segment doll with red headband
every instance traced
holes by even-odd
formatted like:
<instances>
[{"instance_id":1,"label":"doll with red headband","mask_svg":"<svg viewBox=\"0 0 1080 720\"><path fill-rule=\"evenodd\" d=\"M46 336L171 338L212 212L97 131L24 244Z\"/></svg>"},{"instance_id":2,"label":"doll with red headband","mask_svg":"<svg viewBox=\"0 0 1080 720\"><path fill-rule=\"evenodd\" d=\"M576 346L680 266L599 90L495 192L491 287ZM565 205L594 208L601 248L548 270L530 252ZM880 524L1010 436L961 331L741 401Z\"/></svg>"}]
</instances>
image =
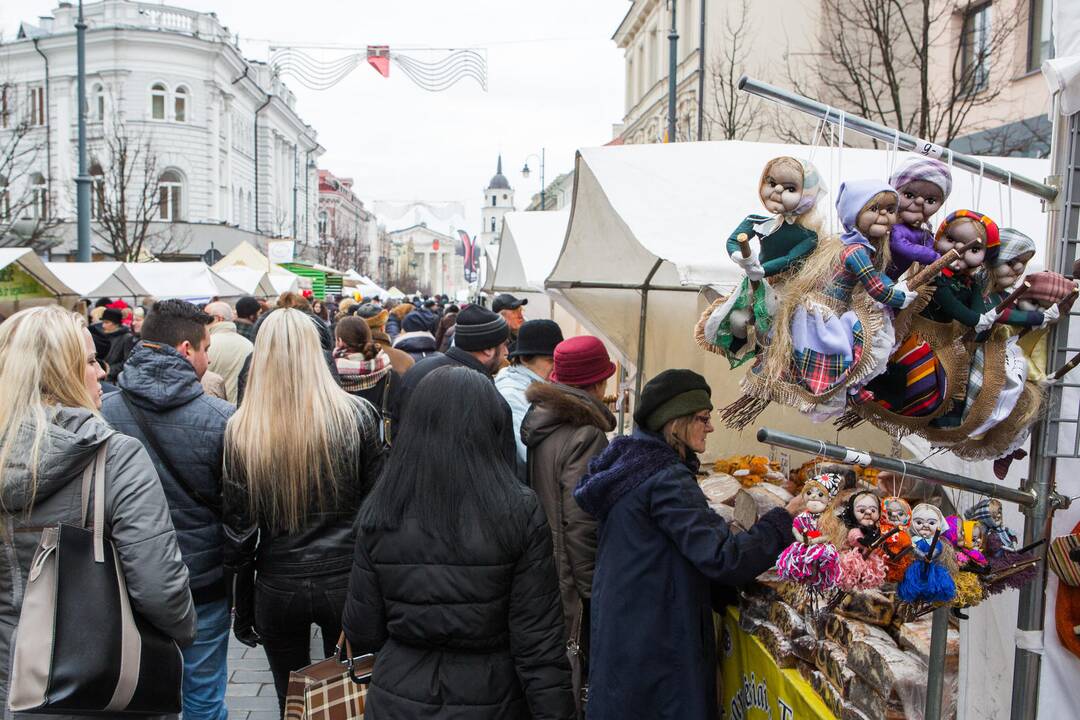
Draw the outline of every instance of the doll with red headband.
<instances>
[{"instance_id":1,"label":"doll with red headband","mask_svg":"<svg viewBox=\"0 0 1080 720\"><path fill-rule=\"evenodd\" d=\"M820 529L819 520L829 504L836 496L843 482L843 478L839 474L826 472L817 474L805 483L802 493L805 500L805 511L795 516L792 526L795 541L780 554L776 562L777 574L783 580L799 583L820 594L834 589L839 575L838 552L836 547Z\"/></svg>"}]
</instances>

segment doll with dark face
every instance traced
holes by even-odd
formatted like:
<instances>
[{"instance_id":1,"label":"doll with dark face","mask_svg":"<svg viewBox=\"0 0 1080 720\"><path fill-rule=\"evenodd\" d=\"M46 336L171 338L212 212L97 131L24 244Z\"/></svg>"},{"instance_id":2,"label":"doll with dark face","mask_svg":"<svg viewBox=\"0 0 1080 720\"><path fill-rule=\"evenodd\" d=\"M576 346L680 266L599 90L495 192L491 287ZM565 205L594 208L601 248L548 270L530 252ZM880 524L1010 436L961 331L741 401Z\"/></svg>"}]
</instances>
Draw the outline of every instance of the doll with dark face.
<instances>
[{"instance_id":1,"label":"doll with dark face","mask_svg":"<svg viewBox=\"0 0 1080 720\"><path fill-rule=\"evenodd\" d=\"M927 503L921 503L912 510L911 526L913 547L917 559L906 571L903 579L897 589L897 596L906 603L929 602L950 602L956 594L956 587L950 568L955 568L955 560L951 549L943 539L934 537L947 529L947 523L940 509Z\"/></svg>"},{"instance_id":2,"label":"doll with dark face","mask_svg":"<svg viewBox=\"0 0 1080 720\"><path fill-rule=\"evenodd\" d=\"M926 266L937 260L939 254L934 245L934 237L930 221L933 215L940 210L951 191L952 181L950 170L944 163L931 158L913 157L899 168L890 179L890 184L899 194L899 222L893 226L890 235L891 264L888 273L891 278L899 278L914 262Z\"/></svg>"},{"instance_id":3,"label":"doll with dark face","mask_svg":"<svg viewBox=\"0 0 1080 720\"><path fill-rule=\"evenodd\" d=\"M982 530L985 538L984 546L991 576L1000 573L1004 576L1001 580L988 583L986 587L987 594L996 594L1006 589L1023 587L1037 575L1035 565L1028 565L1019 572L1011 573L1006 572L1011 568L1028 563L1038 557L1031 551L1019 552L1017 536L1005 525L1002 506L999 500L987 498L965 511L965 518L975 521Z\"/></svg>"},{"instance_id":4,"label":"doll with dark face","mask_svg":"<svg viewBox=\"0 0 1080 720\"><path fill-rule=\"evenodd\" d=\"M881 546L886 565L886 582L901 582L908 566L912 564L914 557L911 547L912 543L908 530L911 516L911 509L908 503L900 497L892 496L882 499L879 526L880 534L888 536ZM897 532L890 534L894 528Z\"/></svg>"},{"instance_id":5,"label":"doll with dark face","mask_svg":"<svg viewBox=\"0 0 1080 720\"><path fill-rule=\"evenodd\" d=\"M806 509L794 518L792 529L796 540L779 555L776 563L777 573L781 579L802 584L818 594L834 589L838 576L838 550L820 530L819 521L826 508L837 493L843 480L840 476L832 473L822 473L816 475L805 483L802 493Z\"/></svg>"},{"instance_id":6,"label":"doll with dark face","mask_svg":"<svg viewBox=\"0 0 1080 720\"><path fill-rule=\"evenodd\" d=\"M887 568L883 554L875 545L880 536L880 501L875 492L868 490L858 490L849 497L841 512L841 518L848 531L844 550L840 557L840 575L837 586L847 591L874 589L880 587L886 580Z\"/></svg>"},{"instance_id":7,"label":"doll with dark face","mask_svg":"<svg viewBox=\"0 0 1080 720\"><path fill-rule=\"evenodd\" d=\"M772 159L765 165L758 188L758 195L768 214L750 214L736 227L726 242L726 251L734 262L744 269L746 276L734 293L713 303L702 316L695 330L696 339L704 349L726 356L732 369L754 358L760 341L768 334L778 301L774 291L817 247L819 218L814 209L825 188L814 166L806 160L785 156ZM750 256L743 257L740 236L750 243Z\"/></svg>"},{"instance_id":8,"label":"doll with dark face","mask_svg":"<svg viewBox=\"0 0 1080 720\"><path fill-rule=\"evenodd\" d=\"M988 216L969 210L958 210L947 217L936 232L934 249L941 254L970 243L963 256L948 267L939 279L933 298L923 313L926 317L941 323L957 322L980 333L989 329L999 316L987 299L984 263L992 264L996 260L1000 246L999 228Z\"/></svg>"}]
</instances>

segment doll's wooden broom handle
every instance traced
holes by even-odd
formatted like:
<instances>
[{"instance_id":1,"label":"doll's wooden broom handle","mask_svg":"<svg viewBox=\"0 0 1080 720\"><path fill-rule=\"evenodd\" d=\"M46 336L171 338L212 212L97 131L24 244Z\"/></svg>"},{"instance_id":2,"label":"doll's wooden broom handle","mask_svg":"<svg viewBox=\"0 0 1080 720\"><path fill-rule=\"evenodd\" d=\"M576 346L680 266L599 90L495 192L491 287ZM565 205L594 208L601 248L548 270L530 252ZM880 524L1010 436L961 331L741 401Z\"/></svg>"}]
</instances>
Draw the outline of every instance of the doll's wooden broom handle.
<instances>
[{"instance_id":1,"label":"doll's wooden broom handle","mask_svg":"<svg viewBox=\"0 0 1080 720\"><path fill-rule=\"evenodd\" d=\"M1028 292L1031 288L1030 282L1025 280L995 307L995 311L1000 314L1012 306Z\"/></svg>"},{"instance_id":2,"label":"doll's wooden broom handle","mask_svg":"<svg viewBox=\"0 0 1080 720\"><path fill-rule=\"evenodd\" d=\"M741 254L744 259L751 257L751 249L749 241L749 237L747 233L739 233L736 239L739 245ZM752 291L756 292L758 285L758 281L750 280L750 286Z\"/></svg>"},{"instance_id":3,"label":"doll's wooden broom handle","mask_svg":"<svg viewBox=\"0 0 1080 720\"><path fill-rule=\"evenodd\" d=\"M930 282L944 269L953 262L961 258L963 254L972 245L981 241L977 239L958 248L952 248L931 264L919 271L908 283L908 289L914 290Z\"/></svg>"},{"instance_id":4,"label":"doll's wooden broom handle","mask_svg":"<svg viewBox=\"0 0 1080 720\"><path fill-rule=\"evenodd\" d=\"M1051 379L1058 380L1064 377L1080 364L1080 352L1070 360L1066 364L1059 368L1051 375Z\"/></svg>"},{"instance_id":5,"label":"doll's wooden broom handle","mask_svg":"<svg viewBox=\"0 0 1080 720\"><path fill-rule=\"evenodd\" d=\"M1080 293L1080 290L1075 289L1067 296L1057 303L1059 313L1065 312L1065 308L1074 301ZM1022 338L1037 328L1029 326L1024 328L1018 336Z\"/></svg>"}]
</instances>

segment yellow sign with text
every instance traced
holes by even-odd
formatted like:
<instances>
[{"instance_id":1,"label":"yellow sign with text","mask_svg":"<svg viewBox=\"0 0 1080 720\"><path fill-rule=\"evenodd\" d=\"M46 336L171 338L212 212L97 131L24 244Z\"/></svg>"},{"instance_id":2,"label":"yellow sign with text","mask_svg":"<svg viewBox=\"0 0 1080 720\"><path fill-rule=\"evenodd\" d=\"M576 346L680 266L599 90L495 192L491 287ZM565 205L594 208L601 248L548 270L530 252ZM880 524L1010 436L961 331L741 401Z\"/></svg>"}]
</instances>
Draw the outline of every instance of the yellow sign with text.
<instances>
[{"instance_id":1,"label":"yellow sign with text","mask_svg":"<svg viewBox=\"0 0 1080 720\"><path fill-rule=\"evenodd\" d=\"M51 293L34 278L14 262L0 269L0 301L10 301L26 299L50 297Z\"/></svg>"},{"instance_id":2,"label":"yellow sign with text","mask_svg":"<svg viewBox=\"0 0 1080 720\"><path fill-rule=\"evenodd\" d=\"M721 642L719 648L723 685L721 714L725 720L835 720L835 716L796 670L779 668L762 643L756 638L742 631L738 625L738 610L729 607L722 617Z\"/></svg>"}]
</instances>

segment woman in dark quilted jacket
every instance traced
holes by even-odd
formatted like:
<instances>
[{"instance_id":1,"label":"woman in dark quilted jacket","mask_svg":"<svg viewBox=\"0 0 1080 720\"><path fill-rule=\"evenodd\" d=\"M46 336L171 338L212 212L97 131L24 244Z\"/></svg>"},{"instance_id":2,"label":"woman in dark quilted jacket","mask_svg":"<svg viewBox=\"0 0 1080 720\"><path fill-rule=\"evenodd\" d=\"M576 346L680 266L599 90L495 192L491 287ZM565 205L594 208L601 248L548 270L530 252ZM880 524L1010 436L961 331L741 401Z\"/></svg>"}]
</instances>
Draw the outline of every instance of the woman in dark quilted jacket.
<instances>
[{"instance_id":1,"label":"woman in dark quilted jacket","mask_svg":"<svg viewBox=\"0 0 1080 720\"><path fill-rule=\"evenodd\" d=\"M377 653L365 714L367 720L455 718L459 720L571 719L574 714L559 592L553 561L551 533L535 494L515 479L511 412L487 377L466 368L441 368L419 382L382 476L362 508L343 625L354 654ZM470 418L468 432L460 432L459 418Z\"/></svg>"}]
</instances>

